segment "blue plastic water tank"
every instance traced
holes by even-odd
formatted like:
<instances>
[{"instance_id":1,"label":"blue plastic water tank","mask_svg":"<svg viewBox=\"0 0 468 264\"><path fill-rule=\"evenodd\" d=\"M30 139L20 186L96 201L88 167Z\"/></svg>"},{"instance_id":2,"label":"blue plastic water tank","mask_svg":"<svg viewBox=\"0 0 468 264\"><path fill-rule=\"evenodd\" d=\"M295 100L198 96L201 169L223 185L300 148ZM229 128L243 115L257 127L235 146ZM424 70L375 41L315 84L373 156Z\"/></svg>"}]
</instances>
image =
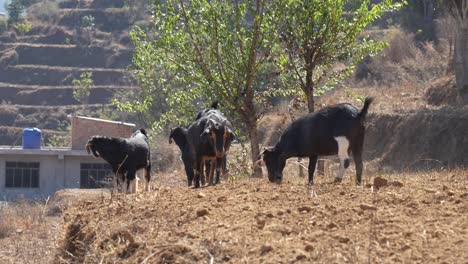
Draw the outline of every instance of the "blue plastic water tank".
<instances>
[{"instance_id":1,"label":"blue plastic water tank","mask_svg":"<svg viewBox=\"0 0 468 264\"><path fill-rule=\"evenodd\" d=\"M42 133L40 129L36 128L24 128L23 130L22 145L23 149L40 149L41 147L41 143Z\"/></svg>"}]
</instances>

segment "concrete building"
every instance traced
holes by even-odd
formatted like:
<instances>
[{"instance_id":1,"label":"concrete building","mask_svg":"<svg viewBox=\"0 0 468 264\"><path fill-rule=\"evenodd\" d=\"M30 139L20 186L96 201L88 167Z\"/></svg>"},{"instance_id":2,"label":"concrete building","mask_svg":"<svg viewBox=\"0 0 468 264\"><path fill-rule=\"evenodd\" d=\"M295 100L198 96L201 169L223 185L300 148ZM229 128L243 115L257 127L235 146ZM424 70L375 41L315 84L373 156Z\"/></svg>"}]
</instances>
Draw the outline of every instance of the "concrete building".
<instances>
[{"instance_id":1,"label":"concrete building","mask_svg":"<svg viewBox=\"0 0 468 264\"><path fill-rule=\"evenodd\" d=\"M72 116L71 147L67 148L43 147L39 149L24 149L20 147L0 146L0 200L11 200L21 198L33 199L38 198L45 198L52 195L58 190L66 188L99 188L109 186L113 174L110 167L104 160L95 158L86 152L85 145L90 136L97 135L103 135L111 137L128 137L135 131L135 125L127 123L110 121L99 119L76 116Z\"/></svg>"}]
</instances>

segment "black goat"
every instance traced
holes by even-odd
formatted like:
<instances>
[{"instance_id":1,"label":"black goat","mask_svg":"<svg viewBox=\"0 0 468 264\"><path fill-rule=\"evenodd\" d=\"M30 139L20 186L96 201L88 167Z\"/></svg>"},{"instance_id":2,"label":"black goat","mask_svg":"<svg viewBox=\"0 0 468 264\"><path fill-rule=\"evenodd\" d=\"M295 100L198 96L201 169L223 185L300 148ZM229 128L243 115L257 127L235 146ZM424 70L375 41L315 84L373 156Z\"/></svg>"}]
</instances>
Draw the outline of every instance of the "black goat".
<instances>
[{"instance_id":1,"label":"black goat","mask_svg":"<svg viewBox=\"0 0 468 264\"><path fill-rule=\"evenodd\" d=\"M262 153L259 162L263 160L265 162L268 172L268 177L270 181L280 183L282 180L282 172L285 166L286 160L291 157L309 157L310 162L308 167L309 179L309 184L313 185L313 176L318 156L323 155L331 155L338 154L340 161L340 165L339 172L335 180L337 183L341 181L345 170L350 164L348 153L352 150L356 168L356 183L361 184L363 166L362 159L362 155L365 131L364 121L373 98L365 98L364 107L360 110L354 106L346 103L324 108L317 112L308 114L300 118L289 125L280 137L276 145L272 148L265 149Z\"/></svg>"},{"instance_id":2,"label":"black goat","mask_svg":"<svg viewBox=\"0 0 468 264\"><path fill-rule=\"evenodd\" d=\"M217 110L219 107L219 103L217 100L213 102L210 107L203 110L198 113L195 120L198 120L205 115L210 111L213 110Z\"/></svg>"},{"instance_id":3,"label":"black goat","mask_svg":"<svg viewBox=\"0 0 468 264\"><path fill-rule=\"evenodd\" d=\"M188 142L187 137L188 132L186 128L180 127L176 127L171 130L169 137L169 143L171 144L173 139L181 151L182 155L182 161L183 161L187 177L188 186L191 186L194 176L194 171L195 154L192 148Z\"/></svg>"},{"instance_id":4,"label":"black goat","mask_svg":"<svg viewBox=\"0 0 468 264\"><path fill-rule=\"evenodd\" d=\"M216 179L215 184L219 183L221 170L225 167L226 154L229 149L231 143L234 139L234 135L232 131L232 127L230 123L218 109L204 109L199 117L188 129L187 139L189 143L193 148L195 155L196 168L195 175L195 188L200 188L200 178L206 160L211 160L211 170L209 174L209 184L213 184L213 171L216 166Z\"/></svg>"},{"instance_id":5,"label":"black goat","mask_svg":"<svg viewBox=\"0 0 468 264\"><path fill-rule=\"evenodd\" d=\"M127 184L126 191L135 192L134 183L135 183L136 173L139 169L145 169L145 190L147 191L149 187L151 165L149 139L145 130L146 129L140 129L133 134L130 138L116 138L101 136L94 136L86 143L86 150L91 153L96 157L101 157L110 164L115 175L117 186L120 186L120 181ZM133 188L129 189L131 185Z\"/></svg>"},{"instance_id":6,"label":"black goat","mask_svg":"<svg viewBox=\"0 0 468 264\"><path fill-rule=\"evenodd\" d=\"M187 139L187 129L180 126L171 129L169 137L169 144L172 144L173 139L181 151L181 156L184 166L186 173L187 178L188 186L191 186L194 176L194 172L195 154ZM198 113L195 120L199 119L212 109L218 109L219 105L219 101L214 101L209 108L204 109ZM206 174L208 175L210 171L211 166L210 161L206 161L205 165L206 169ZM205 182L205 177L201 176L202 186Z\"/></svg>"}]
</instances>

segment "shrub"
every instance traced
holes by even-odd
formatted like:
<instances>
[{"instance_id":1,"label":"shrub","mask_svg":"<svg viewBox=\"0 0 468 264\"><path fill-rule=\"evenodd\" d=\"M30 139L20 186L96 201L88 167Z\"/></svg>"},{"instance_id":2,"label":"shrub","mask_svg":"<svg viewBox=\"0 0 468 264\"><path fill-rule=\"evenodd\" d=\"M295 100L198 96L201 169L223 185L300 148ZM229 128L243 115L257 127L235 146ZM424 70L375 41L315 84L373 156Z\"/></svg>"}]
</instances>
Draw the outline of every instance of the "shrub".
<instances>
[{"instance_id":1,"label":"shrub","mask_svg":"<svg viewBox=\"0 0 468 264\"><path fill-rule=\"evenodd\" d=\"M12 49L1 53L0 54L0 68L5 68L9 66L12 66L17 64L19 60L19 56L17 52L13 49Z\"/></svg>"},{"instance_id":2,"label":"shrub","mask_svg":"<svg viewBox=\"0 0 468 264\"><path fill-rule=\"evenodd\" d=\"M27 22L22 22L24 23L18 23L14 25L14 27L18 32L20 35L24 35L30 31L33 25Z\"/></svg>"},{"instance_id":3,"label":"shrub","mask_svg":"<svg viewBox=\"0 0 468 264\"><path fill-rule=\"evenodd\" d=\"M78 101L83 104L87 104L89 100L90 92L90 88L94 85L92 77L93 76L92 72L84 72L80 74L80 79L74 79L72 82L74 88L73 89L73 97Z\"/></svg>"},{"instance_id":4,"label":"shrub","mask_svg":"<svg viewBox=\"0 0 468 264\"><path fill-rule=\"evenodd\" d=\"M39 20L52 23L57 22L60 17L59 8L57 3L52 1L43 1L45 2L38 3L31 6L28 10L30 16Z\"/></svg>"}]
</instances>

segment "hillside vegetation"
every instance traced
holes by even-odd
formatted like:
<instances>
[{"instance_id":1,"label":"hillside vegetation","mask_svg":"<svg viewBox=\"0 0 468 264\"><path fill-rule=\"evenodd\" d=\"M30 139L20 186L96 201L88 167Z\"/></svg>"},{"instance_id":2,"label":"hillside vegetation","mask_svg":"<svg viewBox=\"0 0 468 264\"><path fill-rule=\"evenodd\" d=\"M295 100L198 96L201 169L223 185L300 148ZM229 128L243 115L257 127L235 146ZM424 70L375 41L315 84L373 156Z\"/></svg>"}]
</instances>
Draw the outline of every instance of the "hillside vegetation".
<instances>
[{"instance_id":1,"label":"hillside vegetation","mask_svg":"<svg viewBox=\"0 0 468 264\"><path fill-rule=\"evenodd\" d=\"M0 125L3 132L0 141L0 145L12 144L23 127L38 127L45 130L45 143L52 144L49 140L52 135L62 135L69 125L68 114L80 114L97 117L119 118L119 112L109 103L116 92L124 90L128 91L135 88L127 72L132 60L132 49L128 33L133 24L145 24L144 19L146 14L140 6L143 1L129 4L125 1L82 1L70 0L68 1L30 1L34 3L26 9L26 16L20 24L30 25L30 28L12 28L0 35ZM86 102L80 102L74 94L73 80L81 80L83 73L92 73L90 92ZM50 110L45 110L44 106L55 106Z\"/></svg>"}]
</instances>

